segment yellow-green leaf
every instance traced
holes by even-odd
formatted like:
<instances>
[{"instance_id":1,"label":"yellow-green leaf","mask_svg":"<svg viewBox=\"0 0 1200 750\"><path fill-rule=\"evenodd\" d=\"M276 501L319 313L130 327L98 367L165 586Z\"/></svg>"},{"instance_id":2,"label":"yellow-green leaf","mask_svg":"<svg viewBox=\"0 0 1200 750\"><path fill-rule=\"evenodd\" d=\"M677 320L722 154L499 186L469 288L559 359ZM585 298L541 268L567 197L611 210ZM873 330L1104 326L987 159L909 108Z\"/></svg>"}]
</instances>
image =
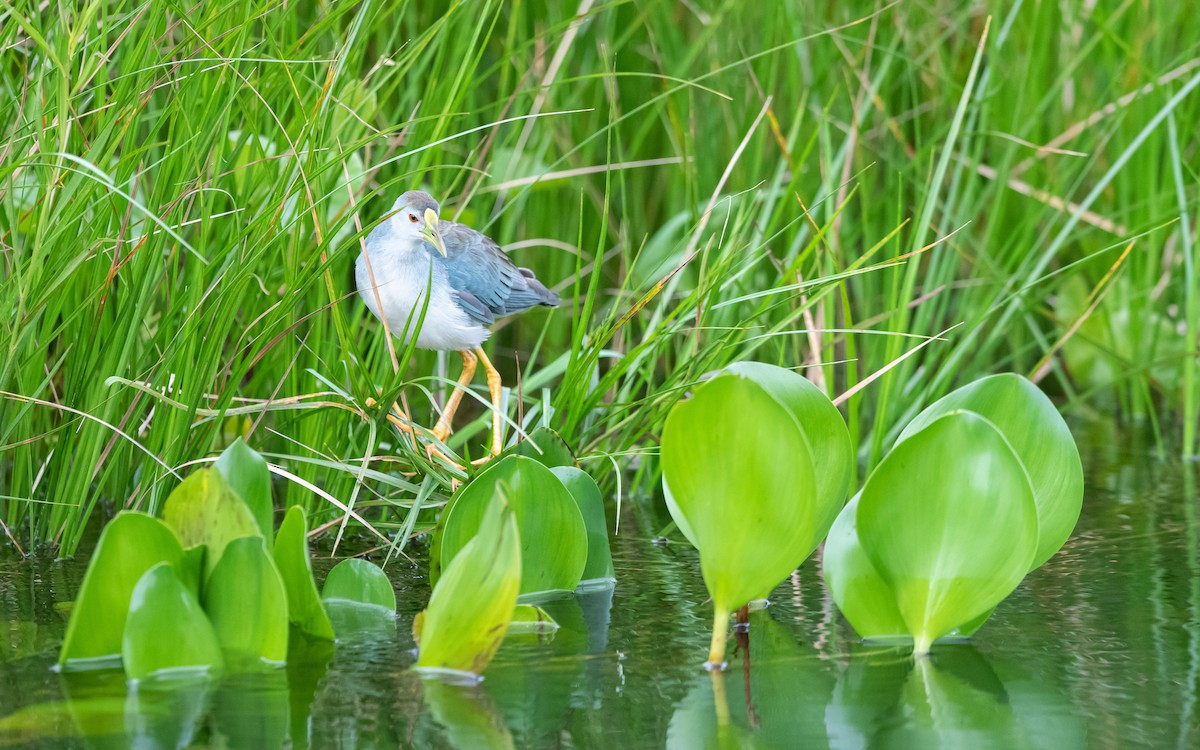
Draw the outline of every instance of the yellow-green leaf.
<instances>
[{"instance_id":1,"label":"yellow-green leaf","mask_svg":"<svg viewBox=\"0 0 1200 750\"><path fill-rule=\"evenodd\" d=\"M856 520L859 499L857 495L842 510L829 533L822 554L822 572L830 594L839 609L861 637L874 638L897 636L907 637L909 631L895 601L895 594L870 561L859 540Z\"/></svg>"},{"instance_id":2,"label":"yellow-green leaf","mask_svg":"<svg viewBox=\"0 0 1200 750\"><path fill-rule=\"evenodd\" d=\"M1027 473L1001 434L987 419L970 412L956 412L940 418L895 447L873 472L862 491L856 515L859 538L868 558L894 592L897 608L914 638L916 651L924 654L935 639L987 612L1014 590L1027 571L1037 549L1037 512Z\"/></svg>"},{"instance_id":3,"label":"yellow-green leaf","mask_svg":"<svg viewBox=\"0 0 1200 750\"><path fill-rule=\"evenodd\" d=\"M982 378L954 391L928 407L910 422L898 438L898 442L908 439L945 414L958 410L967 410L983 416L1003 435L1027 472L1033 489L1038 519L1038 548L1030 569L1037 568L1059 550L1073 531L1081 510L1083 493L1083 470L1077 447L1067 425L1049 398L1029 380L1016 374L1006 373Z\"/></svg>"},{"instance_id":4,"label":"yellow-green leaf","mask_svg":"<svg viewBox=\"0 0 1200 750\"><path fill-rule=\"evenodd\" d=\"M741 362L728 366L725 371L751 379L763 388L785 409L790 413L806 436L816 471L817 516L809 552L815 549L826 536L844 504L856 475L856 460L846 423L827 395L805 377L789 369L758 362Z\"/></svg>"},{"instance_id":5,"label":"yellow-green leaf","mask_svg":"<svg viewBox=\"0 0 1200 750\"><path fill-rule=\"evenodd\" d=\"M244 502L254 518L265 541L268 553L272 548L274 539L273 508L270 474L265 460L256 452L248 447L239 436L229 447L224 450L214 465L221 474L226 483Z\"/></svg>"},{"instance_id":6,"label":"yellow-green leaf","mask_svg":"<svg viewBox=\"0 0 1200 750\"><path fill-rule=\"evenodd\" d=\"M121 653L122 641L132 593L139 580L155 564L166 562L182 570L183 551L179 540L173 530L161 521L143 513L126 511L118 514L103 530L88 566L77 600L72 609L59 659L61 665L71 661L118 657Z\"/></svg>"},{"instance_id":7,"label":"yellow-green leaf","mask_svg":"<svg viewBox=\"0 0 1200 750\"><path fill-rule=\"evenodd\" d=\"M443 575L447 566L475 536L487 511L496 499L503 496L518 527L522 567L520 593L524 595L574 590L582 578L588 555L587 529L576 501L551 470L535 460L522 456L512 455L495 461L468 485L460 490L445 518L440 550Z\"/></svg>"},{"instance_id":8,"label":"yellow-green leaf","mask_svg":"<svg viewBox=\"0 0 1200 750\"><path fill-rule=\"evenodd\" d=\"M491 660L503 639L512 617L521 583L522 552L515 513L499 498L495 498L488 507L475 535L446 566L432 594L428 607L419 621L414 623L415 635L419 642L418 668L467 672L479 675Z\"/></svg>"},{"instance_id":9,"label":"yellow-green leaf","mask_svg":"<svg viewBox=\"0 0 1200 750\"><path fill-rule=\"evenodd\" d=\"M253 536L230 541L205 586L205 607L221 645L232 663L254 666L263 661L284 663L287 656L289 626L287 593L282 579L273 559L265 549L264 540Z\"/></svg>"},{"instance_id":10,"label":"yellow-green leaf","mask_svg":"<svg viewBox=\"0 0 1200 750\"><path fill-rule=\"evenodd\" d=\"M322 591L322 599L340 599L382 607L394 613L396 606L395 592L386 574L377 566L366 560L355 558L340 561L327 575Z\"/></svg>"},{"instance_id":11,"label":"yellow-green leaf","mask_svg":"<svg viewBox=\"0 0 1200 750\"><path fill-rule=\"evenodd\" d=\"M599 488L589 474L573 466L551 467L552 472L569 492L577 505L584 521L587 538L587 556L580 586L590 587L610 586L616 581L612 562L604 504Z\"/></svg>"},{"instance_id":12,"label":"yellow-green leaf","mask_svg":"<svg viewBox=\"0 0 1200 750\"><path fill-rule=\"evenodd\" d=\"M182 584L170 563L159 563L145 573L134 588L122 641L122 658L127 677L135 680L182 670L204 673L223 669L223 657L215 632L194 594Z\"/></svg>"},{"instance_id":13,"label":"yellow-green leaf","mask_svg":"<svg viewBox=\"0 0 1200 750\"><path fill-rule=\"evenodd\" d=\"M724 373L696 389L694 397L673 407L663 431L661 456L665 483L670 486L676 507L671 511L681 526L687 525L700 554L701 569L715 606L713 642L708 660L722 663L728 614L774 587L803 561L810 551L820 509L812 451L794 416L754 380L736 373Z\"/></svg>"},{"instance_id":14,"label":"yellow-green leaf","mask_svg":"<svg viewBox=\"0 0 1200 750\"><path fill-rule=\"evenodd\" d=\"M331 621L321 602L313 577L307 542L307 528L306 517L302 507L293 505L287 512L278 532L273 553L275 562L286 589L289 620L306 633L317 638L333 640L335 636Z\"/></svg>"},{"instance_id":15,"label":"yellow-green leaf","mask_svg":"<svg viewBox=\"0 0 1200 750\"><path fill-rule=\"evenodd\" d=\"M163 508L163 520L176 531L185 549L203 545L207 548L204 557L205 578L212 573L226 546L232 540L246 536L262 537L262 533L249 508L227 484L218 470L202 469L192 473L170 494Z\"/></svg>"}]
</instances>

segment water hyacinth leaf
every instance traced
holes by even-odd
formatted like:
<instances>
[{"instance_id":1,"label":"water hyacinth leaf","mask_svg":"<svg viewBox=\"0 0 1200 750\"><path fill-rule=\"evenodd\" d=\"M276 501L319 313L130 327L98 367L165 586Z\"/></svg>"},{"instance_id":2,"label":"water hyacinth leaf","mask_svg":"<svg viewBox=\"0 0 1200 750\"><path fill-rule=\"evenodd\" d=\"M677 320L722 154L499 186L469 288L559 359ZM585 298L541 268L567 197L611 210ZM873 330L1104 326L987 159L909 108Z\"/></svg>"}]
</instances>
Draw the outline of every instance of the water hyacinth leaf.
<instances>
[{"instance_id":1,"label":"water hyacinth leaf","mask_svg":"<svg viewBox=\"0 0 1200 750\"><path fill-rule=\"evenodd\" d=\"M794 417L755 381L737 374L725 373L696 389L694 397L673 407L663 431L661 457L664 474L674 496L676 522L690 529L700 554L702 572L714 603L714 637L708 661L722 663L729 613L770 590L802 562L810 550L818 514L815 471L809 446Z\"/></svg>"},{"instance_id":2,"label":"water hyacinth leaf","mask_svg":"<svg viewBox=\"0 0 1200 750\"><path fill-rule=\"evenodd\" d=\"M335 636L332 624L318 594L312 572L307 543L307 523L303 507L293 505L287 512L278 532L273 552L275 564L284 583L287 596L289 620L310 636L333 641Z\"/></svg>"},{"instance_id":3,"label":"water hyacinth leaf","mask_svg":"<svg viewBox=\"0 0 1200 750\"><path fill-rule=\"evenodd\" d=\"M609 543L603 498L597 485L590 475L578 468L562 466L550 469L571 495L579 509L585 525L587 537L587 557L580 586L591 587L615 583L615 577Z\"/></svg>"},{"instance_id":4,"label":"water hyacinth leaf","mask_svg":"<svg viewBox=\"0 0 1200 750\"><path fill-rule=\"evenodd\" d=\"M897 607L914 638L917 653L927 653L933 640L989 611L1013 591L1026 573L1037 549L1037 517L1031 485L1021 464L999 431L984 418L971 412L956 412L941 418L895 447L872 473L862 491L856 515L858 535L870 561L895 593Z\"/></svg>"},{"instance_id":5,"label":"water hyacinth leaf","mask_svg":"<svg viewBox=\"0 0 1200 750\"><path fill-rule=\"evenodd\" d=\"M165 562L177 568L182 568L183 549L174 531L160 520L140 512L125 511L118 514L103 530L89 564L77 599L72 609L59 659L60 665L75 660L101 659L120 656L131 595L139 580L154 565Z\"/></svg>"},{"instance_id":6,"label":"water hyacinth leaf","mask_svg":"<svg viewBox=\"0 0 1200 750\"><path fill-rule=\"evenodd\" d=\"M843 418L828 396L804 376L786 368L758 362L740 362L727 367L725 371L751 379L763 388L794 417L807 439L815 468L819 467L816 477L817 518L810 547L810 553L825 538L843 506L855 477L856 461L848 429Z\"/></svg>"},{"instance_id":7,"label":"water hyacinth leaf","mask_svg":"<svg viewBox=\"0 0 1200 750\"><path fill-rule=\"evenodd\" d=\"M557 432L547 427L538 427L530 433L526 439L520 441L505 451L501 456L512 455L518 455L531 458L549 468L560 467L576 466L576 460L570 448Z\"/></svg>"},{"instance_id":8,"label":"water hyacinth leaf","mask_svg":"<svg viewBox=\"0 0 1200 750\"><path fill-rule=\"evenodd\" d=\"M238 437L231 445L222 452L215 465L228 486L241 498L250 511L266 541L267 551L271 550L274 538L273 505L270 475L266 461L256 452L248 447L242 438Z\"/></svg>"},{"instance_id":9,"label":"water hyacinth leaf","mask_svg":"<svg viewBox=\"0 0 1200 750\"><path fill-rule=\"evenodd\" d=\"M909 423L898 438L898 442L908 439L942 416L957 410L971 411L989 420L1003 435L1029 475L1036 503L1039 527L1038 548L1030 569L1040 566L1060 549L1073 531L1081 510L1083 494L1083 469L1076 444L1065 422L1049 398L1029 380L1016 374L1008 373L982 378L954 391L928 407Z\"/></svg>"},{"instance_id":10,"label":"water hyacinth leaf","mask_svg":"<svg viewBox=\"0 0 1200 750\"><path fill-rule=\"evenodd\" d=\"M130 607L122 642L122 658L127 677L137 680L174 671L193 670L198 673L216 671L223 668L223 656L216 634L198 600L180 580L170 564L160 562L144 574L135 587L130 600Z\"/></svg>"},{"instance_id":11,"label":"water hyacinth leaf","mask_svg":"<svg viewBox=\"0 0 1200 750\"><path fill-rule=\"evenodd\" d=\"M231 541L205 585L205 607L221 645L232 661L253 666L262 661L284 663L287 656L289 626L287 591L273 559L265 549L264 540L253 536Z\"/></svg>"},{"instance_id":12,"label":"water hyacinth leaf","mask_svg":"<svg viewBox=\"0 0 1200 750\"><path fill-rule=\"evenodd\" d=\"M872 564L859 540L856 519L859 500L857 495L843 509L835 521L825 542L822 558L822 571L827 588L838 608L862 638L873 638L896 636L907 636L909 631L896 604L894 592Z\"/></svg>"},{"instance_id":13,"label":"water hyacinth leaf","mask_svg":"<svg viewBox=\"0 0 1200 750\"><path fill-rule=\"evenodd\" d=\"M808 441L815 466L822 467L816 476L818 511L809 550L814 550L825 537L842 507L854 477L855 461L849 433L844 421L837 409L823 392L801 375L785 368L758 362L740 362L729 366L723 372L747 378L758 384L785 410L793 416ZM682 534L696 547L696 541L684 515L680 512L665 474L663 488L665 502Z\"/></svg>"},{"instance_id":14,"label":"water hyacinth leaf","mask_svg":"<svg viewBox=\"0 0 1200 750\"><path fill-rule=\"evenodd\" d=\"M428 607L414 624L414 636L419 644L417 668L481 674L499 647L512 617L521 585L522 551L516 515L501 498L496 498L488 506L476 533L446 565L430 599Z\"/></svg>"},{"instance_id":15,"label":"water hyacinth leaf","mask_svg":"<svg viewBox=\"0 0 1200 750\"><path fill-rule=\"evenodd\" d=\"M570 493L552 471L531 458L513 455L495 461L468 485L460 490L445 518L440 550L443 576L448 565L475 536L488 509L497 498L503 496L518 527L522 562L521 595L535 595L553 591L573 591L581 581L588 558L587 530L578 506Z\"/></svg>"},{"instance_id":16,"label":"water hyacinth leaf","mask_svg":"<svg viewBox=\"0 0 1200 750\"><path fill-rule=\"evenodd\" d=\"M205 562L207 555L207 545L198 545L183 550L181 563L179 567L181 580L199 599L201 592L201 583L204 578Z\"/></svg>"},{"instance_id":17,"label":"water hyacinth leaf","mask_svg":"<svg viewBox=\"0 0 1200 750\"><path fill-rule=\"evenodd\" d=\"M377 566L365 560L353 558L338 563L328 574L322 590L322 599L341 599L378 606L394 612L396 607L395 592L386 574Z\"/></svg>"},{"instance_id":18,"label":"water hyacinth leaf","mask_svg":"<svg viewBox=\"0 0 1200 750\"><path fill-rule=\"evenodd\" d=\"M212 469L202 469L192 473L170 494L163 508L163 520L176 531L185 549L205 545L204 566L205 578L212 573L226 546L232 540L246 536L262 537L262 533L249 508L225 481L219 471Z\"/></svg>"}]
</instances>

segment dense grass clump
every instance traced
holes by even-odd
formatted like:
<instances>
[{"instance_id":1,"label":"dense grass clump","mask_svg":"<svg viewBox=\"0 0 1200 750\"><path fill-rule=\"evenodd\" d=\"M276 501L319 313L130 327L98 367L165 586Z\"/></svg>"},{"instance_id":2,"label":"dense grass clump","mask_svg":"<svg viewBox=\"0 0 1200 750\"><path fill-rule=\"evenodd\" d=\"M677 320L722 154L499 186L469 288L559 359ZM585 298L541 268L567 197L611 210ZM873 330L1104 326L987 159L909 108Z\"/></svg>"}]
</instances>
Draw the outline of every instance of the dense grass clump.
<instances>
[{"instance_id":1,"label":"dense grass clump","mask_svg":"<svg viewBox=\"0 0 1200 750\"><path fill-rule=\"evenodd\" d=\"M423 423L449 372L435 355L390 345L353 295L352 266L361 240L400 191L422 185L443 200L444 214L489 232L565 296L564 310L530 313L499 328L491 344L510 385L508 426L548 423L590 460L627 470L621 491L654 487L659 469L651 447L670 406L707 372L744 357L798 367L842 405L864 470L875 464L901 426L932 400L980 374L1010 370L1029 374L1071 409L1152 419L1173 450L1195 451L1200 391L1196 359L1200 306L1195 231L1200 70L1200 21L1186 4L1011 2L786 3L646 2L288 3L239 0L205 3L111 1L44 8L30 1L0 7L0 517L12 540L56 543L70 555L98 504L155 510L189 464L243 434L272 461L289 497L333 530L362 517L392 543L405 539L445 497L454 473L399 437L367 399L401 398ZM485 413L451 439L464 458L481 455Z\"/></svg>"}]
</instances>

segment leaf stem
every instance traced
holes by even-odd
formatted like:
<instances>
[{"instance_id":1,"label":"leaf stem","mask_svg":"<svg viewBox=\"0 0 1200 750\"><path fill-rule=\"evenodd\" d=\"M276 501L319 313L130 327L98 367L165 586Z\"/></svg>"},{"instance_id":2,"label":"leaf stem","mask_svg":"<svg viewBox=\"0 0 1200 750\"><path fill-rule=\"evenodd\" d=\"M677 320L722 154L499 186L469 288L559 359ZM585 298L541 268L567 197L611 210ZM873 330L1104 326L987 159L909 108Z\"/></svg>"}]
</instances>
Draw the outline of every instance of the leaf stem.
<instances>
[{"instance_id":1,"label":"leaf stem","mask_svg":"<svg viewBox=\"0 0 1200 750\"><path fill-rule=\"evenodd\" d=\"M725 660L726 642L729 628L728 623L730 614L728 608L714 603L714 616L712 636L709 655L705 667L711 671L715 670L720 671L725 669L727 665Z\"/></svg>"}]
</instances>

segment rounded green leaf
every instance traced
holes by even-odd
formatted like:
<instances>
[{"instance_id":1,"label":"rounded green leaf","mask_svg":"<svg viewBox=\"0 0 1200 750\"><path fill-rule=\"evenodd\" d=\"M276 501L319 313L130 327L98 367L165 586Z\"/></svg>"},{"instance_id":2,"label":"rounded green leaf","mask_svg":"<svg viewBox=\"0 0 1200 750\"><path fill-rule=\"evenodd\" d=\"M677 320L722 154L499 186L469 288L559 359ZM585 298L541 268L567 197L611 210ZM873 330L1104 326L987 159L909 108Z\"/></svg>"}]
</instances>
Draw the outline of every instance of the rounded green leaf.
<instances>
[{"instance_id":1,"label":"rounded green leaf","mask_svg":"<svg viewBox=\"0 0 1200 750\"><path fill-rule=\"evenodd\" d=\"M1030 569L1038 567L1056 553L1070 536L1079 517L1083 494L1083 470L1077 446L1065 422L1049 398L1029 380L1016 374L1008 373L982 378L949 394L928 407L910 422L898 438L898 442L906 440L946 414L958 410L975 412L990 421L1005 438L1027 472L1033 489L1039 525L1038 548Z\"/></svg>"},{"instance_id":2,"label":"rounded green leaf","mask_svg":"<svg viewBox=\"0 0 1200 750\"><path fill-rule=\"evenodd\" d=\"M842 508L855 478L856 460L847 426L841 414L825 393L805 377L789 369L758 362L740 362L727 367L725 371L749 378L761 386L793 416L806 437L816 471L817 518L809 551L815 549L826 536Z\"/></svg>"},{"instance_id":3,"label":"rounded green leaf","mask_svg":"<svg viewBox=\"0 0 1200 750\"><path fill-rule=\"evenodd\" d=\"M395 592L386 574L377 566L366 560L355 558L351 558L338 563L327 575L322 592L322 599L341 599L379 606L394 612L396 608Z\"/></svg>"},{"instance_id":4,"label":"rounded green leaf","mask_svg":"<svg viewBox=\"0 0 1200 750\"><path fill-rule=\"evenodd\" d=\"M307 543L307 528L306 519L302 506L292 506L287 512L278 532L273 552L275 564L284 583L287 596L289 620L310 636L331 640L335 638L333 627L319 597L312 572Z\"/></svg>"},{"instance_id":5,"label":"rounded green leaf","mask_svg":"<svg viewBox=\"0 0 1200 750\"><path fill-rule=\"evenodd\" d=\"M984 418L970 412L953 412L897 445L869 477L860 497L856 516L859 539L870 561L895 593L896 603L919 652L927 652L932 641L990 610L1013 591L1026 573L1037 549L1037 518L1032 489L1022 465L998 430Z\"/></svg>"},{"instance_id":6,"label":"rounded green leaf","mask_svg":"<svg viewBox=\"0 0 1200 750\"><path fill-rule=\"evenodd\" d=\"M668 417L662 436L661 457L665 480L673 493L675 508L671 511L680 527L689 528L700 554L703 575L718 611L731 611L769 591L804 560L811 548L818 511L816 478L810 448L794 417L758 383L740 374L722 374L697 389L694 397L675 406Z\"/></svg>"},{"instance_id":7,"label":"rounded green leaf","mask_svg":"<svg viewBox=\"0 0 1200 750\"><path fill-rule=\"evenodd\" d=\"M229 447L224 450L214 465L218 470L227 484L246 504L266 541L267 550L271 551L274 536L273 509L270 474L266 462L261 455L248 447L239 436Z\"/></svg>"},{"instance_id":8,"label":"rounded green leaf","mask_svg":"<svg viewBox=\"0 0 1200 750\"><path fill-rule=\"evenodd\" d=\"M220 670L223 666L222 652L214 630L194 594L181 582L170 564L160 562L144 574L134 588L129 605L129 612L122 640L122 657L127 677L136 680L175 670Z\"/></svg>"},{"instance_id":9,"label":"rounded green leaf","mask_svg":"<svg viewBox=\"0 0 1200 750\"><path fill-rule=\"evenodd\" d=\"M432 593L428 607L414 622L414 636L419 644L417 668L452 670L480 674L498 649L512 618L522 580L522 551L516 514L499 497L488 505L475 534L447 564Z\"/></svg>"},{"instance_id":10,"label":"rounded green leaf","mask_svg":"<svg viewBox=\"0 0 1200 750\"><path fill-rule=\"evenodd\" d=\"M599 488L590 475L578 468L571 466L559 466L551 469L571 495L578 507L585 524L587 536L587 558L580 585L598 586L615 582L615 577L610 550L604 504Z\"/></svg>"},{"instance_id":11,"label":"rounded green leaf","mask_svg":"<svg viewBox=\"0 0 1200 750\"><path fill-rule=\"evenodd\" d=\"M825 542L822 559L822 570L826 585L836 605L861 637L866 638L907 635L909 631L897 607L893 590L874 567L859 541L856 519L859 500L857 495L843 509L835 521Z\"/></svg>"},{"instance_id":12,"label":"rounded green leaf","mask_svg":"<svg viewBox=\"0 0 1200 750\"><path fill-rule=\"evenodd\" d=\"M139 580L153 566L164 561L181 569L183 552L179 539L171 528L159 520L143 513L126 511L119 513L103 530L90 561L77 599L72 609L59 659L60 665L72 660L95 659L119 656L132 593Z\"/></svg>"},{"instance_id":13,"label":"rounded green leaf","mask_svg":"<svg viewBox=\"0 0 1200 750\"><path fill-rule=\"evenodd\" d=\"M262 660L281 663L286 661L289 629L287 593L281 576L272 558L265 549L264 540L256 537L246 537L230 542L205 585L205 607L220 643L231 659L244 663L254 663Z\"/></svg>"},{"instance_id":14,"label":"rounded green leaf","mask_svg":"<svg viewBox=\"0 0 1200 750\"><path fill-rule=\"evenodd\" d=\"M185 549L203 545L207 548L204 557L205 578L211 574L228 543L234 539L250 536L261 538L262 533L249 508L225 481L218 470L202 469L192 473L171 493L163 507L163 520L176 531Z\"/></svg>"},{"instance_id":15,"label":"rounded green leaf","mask_svg":"<svg viewBox=\"0 0 1200 750\"><path fill-rule=\"evenodd\" d=\"M551 470L531 458L513 455L495 461L467 486L460 490L445 518L440 551L443 572L478 532L487 510L498 497L504 497L518 526L522 566L520 593L524 595L558 590L573 591L582 579L588 555L587 529L576 501Z\"/></svg>"}]
</instances>

